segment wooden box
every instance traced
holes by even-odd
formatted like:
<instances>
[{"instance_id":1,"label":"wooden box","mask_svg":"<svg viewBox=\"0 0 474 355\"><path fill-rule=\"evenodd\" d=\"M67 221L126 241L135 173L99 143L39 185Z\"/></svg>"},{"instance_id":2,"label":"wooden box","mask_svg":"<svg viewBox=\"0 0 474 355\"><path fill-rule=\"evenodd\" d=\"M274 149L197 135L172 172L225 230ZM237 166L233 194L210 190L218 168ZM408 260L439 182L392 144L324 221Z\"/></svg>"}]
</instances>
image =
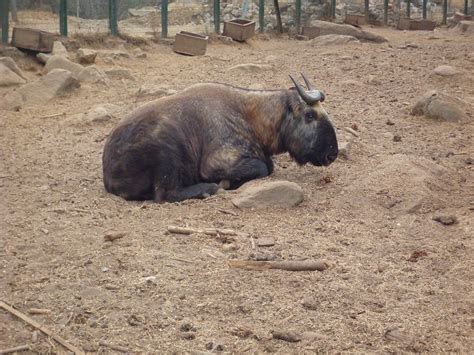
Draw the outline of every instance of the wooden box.
<instances>
[{"instance_id":1,"label":"wooden box","mask_svg":"<svg viewBox=\"0 0 474 355\"><path fill-rule=\"evenodd\" d=\"M361 25L366 25L367 23L365 16L366 15L348 14L347 14L344 20L344 23L352 25L363 26Z\"/></svg>"},{"instance_id":2,"label":"wooden box","mask_svg":"<svg viewBox=\"0 0 474 355\"><path fill-rule=\"evenodd\" d=\"M180 32L176 34L175 39L173 50L178 53L188 55L194 56L203 55L206 53L208 40L208 36L193 33L184 31L180 31Z\"/></svg>"},{"instance_id":3,"label":"wooden box","mask_svg":"<svg viewBox=\"0 0 474 355\"><path fill-rule=\"evenodd\" d=\"M255 22L253 21L242 19L236 19L224 22L224 28L223 35L230 37L234 40L242 42L245 41L255 35Z\"/></svg>"},{"instance_id":4,"label":"wooden box","mask_svg":"<svg viewBox=\"0 0 474 355\"><path fill-rule=\"evenodd\" d=\"M52 33L35 29L27 28L13 27L12 46L18 48L27 49L40 52L50 53L53 49L53 45L56 35Z\"/></svg>"},{"instance_id":5,"label":"wooden box","mask_svg":"<svg viewBox=\"0 0 474 355\"><path fill-rule=\"evenodd\" d=\"M436 23L435 21L427 20L420 20L405 18L400 18L399 21L397 28L401 30L417 30L432 31L436 27Z\"/></svg>"}]
</instances>

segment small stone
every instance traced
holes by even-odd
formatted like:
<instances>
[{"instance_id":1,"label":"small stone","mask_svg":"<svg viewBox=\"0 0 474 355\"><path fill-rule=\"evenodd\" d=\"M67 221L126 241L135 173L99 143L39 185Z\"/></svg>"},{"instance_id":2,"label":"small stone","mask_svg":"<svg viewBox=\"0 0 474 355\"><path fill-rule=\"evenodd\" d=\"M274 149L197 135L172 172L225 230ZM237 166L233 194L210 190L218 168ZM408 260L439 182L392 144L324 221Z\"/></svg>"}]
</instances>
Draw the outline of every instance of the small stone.
<instances>
[{"instance_id":1,"label":"small stone","mask_svg":"<svg viewBox=\"0 0 474 355\"><path fill-rule=\"evenodd\" d=\"M218 343L212 342L208 342L205 347L207 351L208 350L214 352L220 352L224 351L224 346Z\"/></svg>"},{"instance_id":2,"label":"small stone","mask_svg":"<svg viewBox=\"0 0 474 355\"><path fill-rule=\"evenodd\" d=\"M316 310L318 309L318 305L314 298L310 297L307 297L303 299L301 303L304 308L310 310Z\"/></svg>"},{"instance_id":3,"label":"small stone","mask_svg":"<svg viewBox=\"0 0 474 355\"><path fill-rule=\"evenodd\" d=\"M222 246L222 250L225 252L229 252L233 251L238 250L238 246L234 244L230 243L231 244L225 244Z\"/></svg>"},{"instance_id":4,"label":"small stone","mask_svg":"<svg viewBox=\"0 0 474 355\"><path fill-rule=\"evenodd\" d=\"M196 337L197 336L193 333L187 332L189 333L184 333L181 335L182 339L187 340L194 340Z\"/></svg>"},{"instance_id":5,"label":"small stone","mask_svg":"<svg viewBox=\"0 0 474 355\"><path fill-rule=\"evenodd\" d=\"M386 124L389 125L394 125L395 124L392 120L388 119L387 118Z\"/></svg>"},{"instance_id":6,"label":"small stone","mask_svg":"<svg viewBox=\"0 0 474 355\"><path fill-rule=\"evenodd\" d=\"M245 184L237 190L237 195L232 199L232 203L239 208L289 208L299 205L304 199L304 193L300 186L295 183L286 181L271 181L269 182Z\"/></svg>"},{"instance_id":7,"label":"small stone","mask_svg":"<svg viewBox=\"0 0 474 355\"><path fill-rule=\"evenodd\" d=\"M92 49L80 48L77 52L77 59L79 63L84 64L93 64L98 54L98 52Z\"/></svg>"},{"instance_id":8,"label":"small stone","mask_svg":"<svg viewBox=\"0 0 474 355\"><path fill-rule=\"evenodd\" d=\"M457 74L458 74L458 70L451 66L445 65L441 65L434 69L433 73L437 75L446 77L453 76Z\"/></svg>"},{"instance_id":9,"label":"small stone","mask_svg":"<svg viewBox=\"0 0 474 355\"><path fill-rule=\"evenodd\" d=\"M37 54L36 57L40 63L46 64L49 59L50 59L52 55L51 54L41 53L41 52Z\"/></svg>"},{"instance_id":10,"label":"small stone","mask_svg":"<svg viewBox=\"0 0 474 355\"><path fill-rule=\"evenodd\" d=\"M262 247L270 247L275 245L275 240L272 238L261 238L257 240L257 246Z\"/></svg>"},{"instance_id":11,"label":"small stone","mask_svg":"<svg viewBox=\"0 0 474 355\"><path fill-rule=\"evenodd\" d=\"M353 139L350 139L346 141L344 141L339 143L339 151L338 156L339 156L345 159L349 159L349 153L352 146Z\"/></svg>"},{"instance_id":12,"label":"small stone","mask_svg":"<svg viewBox=\"0 0 474 355\"><path fill-rule=\"evenodd\" d=\"M393 137L394 137L392 133L389 132L385 132L383 135L383 137L389 139L393 139Z\"/></svg>"},{"instance_id":13,"label":"small stone","mask_svg":"<svg viewBox=\"0 0 474 355\"><path fill-rule=\"evenodd\" d=\"M276 330L271 332L274 339L277 339L282 340L288 342L299 342L302 340L301 336L297 333L293 331L282 331Z\"/></svg>"},{"instance_id":14,"label":"small stone","mask_svg":"<svg viewBox=\"0 0 474 355\"><path fill-rule=\"evenodd\" d=\"M433 217L433 220L438 222L442 224L447 226L452 225L457 223L458 221L456 216L448 215L439 215L441 216L437 216Z\"/></svg>"},{"instance_id":15,"label":"small stone","mask_svg":"<svg viewBox=\"0 0 474 355\"><path fill-rule=\"evenodd\" d=\"M368 83L372 85L376 85L376 86L381 84L380 78L379 80L376 76L372 75L371 73L368 78Z\"/></svg>"},{"instance_id":16,"label":"small stone","mask_svg":"<svg viewBox=\"0 0 474 355\"><path fill-rule=\"evenodd\" d=\"M469 157L467 158L466 158L464 162L465 162L466 165L473 165L474 163L474 158L470 157Z\"/></svg>"},{"instance_id":17,"label":"small stone","mask_svg":"<svg viewBox=\"0 0 474 355\"><path fill-rule=\"evenodd\" d=\"M401 136L396 134L396 135L393 136L393 141L395 142L399 142L403 139L402 138Z\"/></svg>"},{"instance_id":18,"label":"small stone","mask_svg":"<svg viewBox=\"0 0 474 355\"><path fill-rule=\"evenodd\" d=\"M411 262L417 262L419 259L428 255L429 254L425 251L415 250L407 260Z\"/></svg>"},{"instance_id":19,"label":"small stone","mask_svg":"<svg viewBox=\"0 0 474 355\"><path fill-rule=\"evenodd\" d=\"M126 59L130 58L130 56L127 52L123 51L114 50L110 51L100 51L98 52L98 56L105 59L106 58L110 58L108 59L115 60Z\"/></svg>"},{"instance_id":20,"label":"small stone","mask_svg":"<svg viewBox=\"0 0 474 355\"><path fill-rule=\"evenodd\" d=\"M177 93L177 91L169 88L152 84L144 84L144 85L140 87L137 93L137 98L141 99L150 98L156 99L161 97L173 95L173 94Z\"/></svg>"},{"instance_id":21,"label":"small stone","mask_svg":"<svg viewBox=\"0 0 474 355\"><path fill-rule=\"evenodd\" d=\"M137 326L141 323L144 322L139 317L133 314L127 318L127 323L132 326Z\"/></svg>"},{"instance_id":22,"label":"small stone","mask_svg":"<svg viewBox=\"0 0 474 355\"><path fill-rule=\"evenodd\" d=\"M36 343L37 342L39 337L38 335L38 331L36 330L32 332L32 343Z\"/></svg>"},{"instance_id":23,"label":"small stone","mask_svg":"<svg viewBox=\"0 0 474 355\"><path fill-rule=\"evenodd\" d=\"M109 271L109 268L104 266L105 267L101 267L101 271L104 272L104 273Z\"/></svg>"},{"instance_id":24,"label":"small stone","mask_svg":"<svg viewBox=\"0 0 474 355\"><path fill-rule=\"evenodd\" d=\"M150 276L142 278L142 281L148 284L152 285L156 285L157 283L157 277L155 276Z\"/></svg>"},{"instance_id":25,"label":"small stone","mask_svg":"<svg viewBox=\"0 0 474 355\"><path fill-rule=\"evenodd\" d=\"M118 67L118 68L109 69L105 71L105 74L109 77L115 79L135 80L135 77L134 77L129 69L123 68Z\"/></svg>"},{"instance_id":26,"label":"small stone","mask_svg":"<svg viewBox=\"0 0 474 355\"><path fill-rule=\"evenodd\" d=\"M98 351L99 346L93 343L85 343L82 348L86 352L90 352L94 353Z\"/></svg>"},{"instance_id":27,"label":"small stone","mask_svg":"<svg viewBox=\"0 0 474 355\"><path fill-rule=\"evenodd\" d=\"M295 34L295 39L301 41L309 41L309 37L304 35L298 34L296 36Z\"/></svg>"},{"instance_id":28,"label":"small stone","mask_svg":"<svg viewBox=\"0 0 474 355\"><path fill-rule=\"evenodd\" d=\"M190 323L183 323L180 327L180 331L184 332L188 332L192 331L195 332L197 329Z\"/></svg>"},{"instance_id":29,"label":"small stone","mask_svg":"<svg viewBox=\"0 0 474 355\"><path fill-rule=\"evenodd\" d=\"M228 71L243 71L249 73L255 73L273 70L272 66L268 64L260 64L249 63L245 64L242 64L236 65L228 69Z\"/></svg>"},{"instance_id":30,"label":"small stone","mask_svg":"<svg viewBox=\"0 0 474 355\"><path fill-rule=\"evenodd\" d=\"M78 80L81 82L88 83L97 83L106 84L107 82L107 78L104 72L102 72L99 68L94 65L91 65L86 67L80 72L78 76Z\"/></svg>"}]
</instances>

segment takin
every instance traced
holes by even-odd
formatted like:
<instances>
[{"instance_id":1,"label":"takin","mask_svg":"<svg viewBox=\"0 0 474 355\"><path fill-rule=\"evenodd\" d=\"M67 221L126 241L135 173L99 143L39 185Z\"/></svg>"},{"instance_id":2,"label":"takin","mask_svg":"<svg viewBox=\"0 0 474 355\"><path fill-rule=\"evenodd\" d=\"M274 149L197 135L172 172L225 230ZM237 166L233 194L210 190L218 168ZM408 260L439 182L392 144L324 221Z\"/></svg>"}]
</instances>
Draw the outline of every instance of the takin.
<instances>
[{"instance_id":1,"label":"takin","mask_svg":"<svg viewBox=\"0 0 474 355\"><path fill-rule=\"evenodd\" d=\"M111 133L106 142L103 154L103 179L106 190L127 200L153 200L159 203L180 201L196 198L204 198L216 193L220 187L234 190L247 181L267 176L273 173L272 155L287 152L300 166L309 163L318 166L328 166L337 159L338 145L335 130L322 104L325 98L323 93L316 89L302 73L307 89L290 77L295 86L285 90L250 90L219 83L196 84L177 94L153 101L138 108L123 119Z\"/></svg>"}]
</instances>

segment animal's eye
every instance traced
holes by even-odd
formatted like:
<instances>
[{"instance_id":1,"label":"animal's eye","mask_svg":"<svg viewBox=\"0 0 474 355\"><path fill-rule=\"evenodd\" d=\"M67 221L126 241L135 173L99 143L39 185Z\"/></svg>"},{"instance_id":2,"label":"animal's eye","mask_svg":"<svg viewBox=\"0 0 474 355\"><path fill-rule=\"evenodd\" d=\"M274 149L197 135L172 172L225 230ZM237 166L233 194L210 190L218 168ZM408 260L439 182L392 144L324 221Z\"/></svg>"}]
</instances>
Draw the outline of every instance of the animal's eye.
<instances>
[{"instance_id":1,"label":"animal's eye","mask_svg":"<svg viewBox=\"0 0 474 355\"><path fill-rule=\"evenodd\" d=\"M314 111L306 111L304 115L305 116L305 120L308 122L309 122L313 121L317 119L317 113Z\"/></svg>"}]
</instances>

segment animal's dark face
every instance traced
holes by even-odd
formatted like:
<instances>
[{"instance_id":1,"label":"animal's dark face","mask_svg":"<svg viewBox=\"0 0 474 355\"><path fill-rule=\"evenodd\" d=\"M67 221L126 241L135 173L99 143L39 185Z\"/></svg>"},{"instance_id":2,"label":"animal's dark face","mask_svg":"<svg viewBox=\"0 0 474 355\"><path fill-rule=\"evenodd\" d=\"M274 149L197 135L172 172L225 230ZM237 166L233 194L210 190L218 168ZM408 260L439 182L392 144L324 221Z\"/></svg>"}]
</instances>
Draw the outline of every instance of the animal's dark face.
<instances>
[{"instance_id":1,"label":"animal's dark face","mask_svg":"<svg viewBox=\"0 0 474 355\"><path fill-rule=\"evenodd\" d=\"M319 101L313 107L301 102L299 106L293 113L292 117L288 117L284 135L285 139L284 144L290 155L298 164L302 165L309 163L318 166L327 166L336 160L338 153L338 144L335 130L326 112Z\"/></svg>"},{"instance_id":2,"label":"animal's dark face","mask_svg":"<svg viewBox=\"0 0 474 355\"><path fill-rule=\"evenodd\" d=\"M321 105L325 98L323 93L316 89L306 77L302 74L307 90L302 86L290 75L291 79L295 85L296 92L291 94L290 103L290 109L283 125L282 132L283 145L296 162L301 165L308 163L319 166L327 166L336 160L338 153L338 145L335 130L331 122L327 113Z\"/></svg>"}]
</instances>

